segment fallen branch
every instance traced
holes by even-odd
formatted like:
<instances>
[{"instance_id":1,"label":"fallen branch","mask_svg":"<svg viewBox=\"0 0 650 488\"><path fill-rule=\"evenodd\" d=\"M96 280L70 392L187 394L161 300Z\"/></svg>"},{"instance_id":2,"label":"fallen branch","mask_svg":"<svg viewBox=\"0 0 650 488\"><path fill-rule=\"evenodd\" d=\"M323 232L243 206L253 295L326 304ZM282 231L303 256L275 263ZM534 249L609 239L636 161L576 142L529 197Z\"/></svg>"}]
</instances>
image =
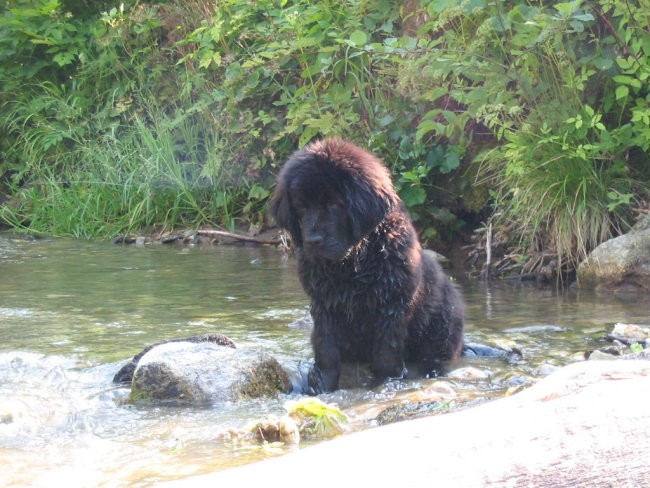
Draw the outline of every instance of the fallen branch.
<instances>
[{"instance_id":1,"label":"fallen branch","mask_svg":"<svg viewBox=\"0 0 650 488\"><path fill-rule=\"evenodd\" d=\"M639 344L645 348L650 345L650 340L646 339L637 339L624 337L611 334L607 334L605 337L605 341L612 342L617 341L627 346L630 346L634 344Z\"/></svg>"},{"instance_id":2,"label":"fallen branch","mask_svg":"<svg viewBox=\"0 0 650 488\"><path fill-rule=\"evenodd\" d=\"M276 245L281 244L281 239L268 239L234 233L226 231L217 230L209 229L200 229L196 231L198 235L224 237L247 242L252 242L260 244L271 244Z\"/></svg>"}]
</instances>

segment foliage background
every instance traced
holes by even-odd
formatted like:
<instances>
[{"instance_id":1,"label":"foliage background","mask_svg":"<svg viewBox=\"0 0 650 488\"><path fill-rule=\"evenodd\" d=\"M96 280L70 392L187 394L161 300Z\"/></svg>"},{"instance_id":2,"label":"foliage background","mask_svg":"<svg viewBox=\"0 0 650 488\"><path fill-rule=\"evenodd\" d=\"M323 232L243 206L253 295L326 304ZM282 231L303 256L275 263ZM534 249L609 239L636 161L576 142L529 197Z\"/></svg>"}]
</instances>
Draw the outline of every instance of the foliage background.
<instances>
[{"instance_id":1,"label":"foliage background","mask_svg":"<svg viewBox=\"0 0 650 488\"><path fill-rule=\"evenodd\" d=\"M45 234L103 238L143 230L162 231L180 226L218 225L232 229L245 223L261 224L278 167L292 151L316 137L339 135L375 151L391 167L397 187L425 239L435 246L474 236L476 249L486 247L486 230L493 227L513 272L549 266L569 270L596 244L629 228L648 205L650 126L650 6L643 1L594 0L574 2L449 0L306 1L300 0L129 2L69 0L5 0L0 12L0 223Z\"/></svg>"}]
</instances>

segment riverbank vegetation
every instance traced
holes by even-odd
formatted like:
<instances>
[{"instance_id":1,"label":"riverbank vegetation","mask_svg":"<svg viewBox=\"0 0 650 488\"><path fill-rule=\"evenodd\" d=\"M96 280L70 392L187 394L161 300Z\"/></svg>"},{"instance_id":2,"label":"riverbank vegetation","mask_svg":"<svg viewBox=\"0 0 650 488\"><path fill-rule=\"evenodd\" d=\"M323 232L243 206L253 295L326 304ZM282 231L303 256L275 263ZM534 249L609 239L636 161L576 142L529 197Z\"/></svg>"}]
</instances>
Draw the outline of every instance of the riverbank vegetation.
<instances>
[{"instance_id":1,"label":"riverbank vegetation","mask_svg":"<svg viewBox=\"0 0 650 488\"><path fill-rule=\"evenodd\" d=\"M291 0L150 2L7 0L0 9L0 223L43 234L104 238L127 233L209 225L233 229L244 223L261 225L277 169L291 152L315 137L334 135L349 138L377 153L391 167L397 187L426 240L436 247L454 241L473 239L475 265L484 266L487 255L500 254L503 272L535 271L543 268L570 271L596 244L631 227L639 213L648 212L650 128L650 8L645 2L604 0L561 2L522 0L503 2L430 0L323 1Z\"/></svg>"}]
</instances>

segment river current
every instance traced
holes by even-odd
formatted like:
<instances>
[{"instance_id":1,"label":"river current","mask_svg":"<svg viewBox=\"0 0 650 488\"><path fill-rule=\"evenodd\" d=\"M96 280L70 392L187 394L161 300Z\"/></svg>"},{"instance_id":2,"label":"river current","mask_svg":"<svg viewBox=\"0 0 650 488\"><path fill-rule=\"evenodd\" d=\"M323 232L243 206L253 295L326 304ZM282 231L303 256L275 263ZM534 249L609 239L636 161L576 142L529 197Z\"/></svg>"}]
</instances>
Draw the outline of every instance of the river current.
<instances>
[{"instance_id":1,"label":"river current","mask_svg":"<svg viewBox=\"0 0 650 488\"><path fill-rule=\"evenodd\" d=\"M284 402L297 396L288 394L272 399L221 404L212 408L180 408L129 404L127 387L112 385L112 377L127 360L148 345L163 340L212 332L224 333L242 347L262 348L290 369L310 358L309 327L304 325L308 301L297 280L294 259L271 247L215 246L196 248L155 245L141 247L68 239L30 239L4 234L0 236L0 483L4 486L51 486L55 480L65 480L68 487L101 487L151 486L160 481L214 471L284 453L289 447L236 444L225 440L224 432L241 429L270 414L282 415ZM518 362L492 358L467 359L459 366L459 374L446 378L395 381L373 388L356 387L321 396L324 401L335 403L350 417L349 431L371 428L378 424L370 412L381 411L409 395L440 386L455 392L455 404L462 405L484 401L517 391L566 363L581 360L585 352L605 345L602 338L616 322L649 324L650 300L637 295L599 296L589 292L560 291L506 283L488 284L464 281L462 273L452 269L448 272L458 280L467 301L467 336L470 341L516 349L524 355Z\"/></svg>"}]
</instances>

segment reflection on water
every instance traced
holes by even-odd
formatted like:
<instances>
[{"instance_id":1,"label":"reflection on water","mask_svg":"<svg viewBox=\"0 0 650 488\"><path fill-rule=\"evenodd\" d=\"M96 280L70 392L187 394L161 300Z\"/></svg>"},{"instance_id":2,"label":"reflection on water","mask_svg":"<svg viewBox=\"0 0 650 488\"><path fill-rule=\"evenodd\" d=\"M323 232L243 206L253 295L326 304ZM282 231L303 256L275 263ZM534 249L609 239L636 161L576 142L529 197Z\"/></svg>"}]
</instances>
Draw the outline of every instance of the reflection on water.
<instances>
[{"instance_id":1,"label":"reflection on water","mask_svg":"<svg viewBox=\"0 0 650 488\"><path fill-rule=\"evenodd\" d=\"M13 252L0 256L0 327L3 333L4 347L64 355L74 354L91 361L119 360L136 353L145 345L160 340L218 330L242 341L263 341L276 348L274 336L286 332L286 322L305 310L304 296L296 283L292 262L283 263L281 254L273 249L230 248L186 249L157 246L144 248L115 246L111 244L72 240L42 240L38 241L13 241ZM19 318L21 327L14 326Z\"/></svg>"},{"instance_id":2,"label":"reflection on water","mask_svg":"<svg viewBox=\"0 0 650 488\"><path fill-rule=\"evenodd\" d=\"M0 236L0 460L0 482L5 486L50 486L53 479L69 479L69 486L148 486L159 481L223 468L275 454L267 448L238 448L218 440L230 428L240 428L271 413L282 414L284 398L219 405L210 409L135 407L124 402L129 392L112 384L111 379L124 361L154 341L219 331L243 346L264 348L290 368L310 355L309 328L289 325L305 316L307 301L298 283L293 259L285 260L277 249L236 247L184 248L157 246L141 248L75 240L29 240ZM354 428L368 427L360 416L355 423L355 412L383 404L404 390L417 391L443 381L459 392L479 398L503 393L506 388L526 383L600 345L601 337L616 322L648 323L649 299L636 296L629 300L553 291L503 284L496 286L468 283L462 284L468 305L467 335L471 341L515 346L524 352L524 360L514 365L497 359L473 359L464 362L488 374L482 377L394 382L372 390L358 388L329 394L324 400L336 402L351 414Z\"/></svg>"}]
</instances>

